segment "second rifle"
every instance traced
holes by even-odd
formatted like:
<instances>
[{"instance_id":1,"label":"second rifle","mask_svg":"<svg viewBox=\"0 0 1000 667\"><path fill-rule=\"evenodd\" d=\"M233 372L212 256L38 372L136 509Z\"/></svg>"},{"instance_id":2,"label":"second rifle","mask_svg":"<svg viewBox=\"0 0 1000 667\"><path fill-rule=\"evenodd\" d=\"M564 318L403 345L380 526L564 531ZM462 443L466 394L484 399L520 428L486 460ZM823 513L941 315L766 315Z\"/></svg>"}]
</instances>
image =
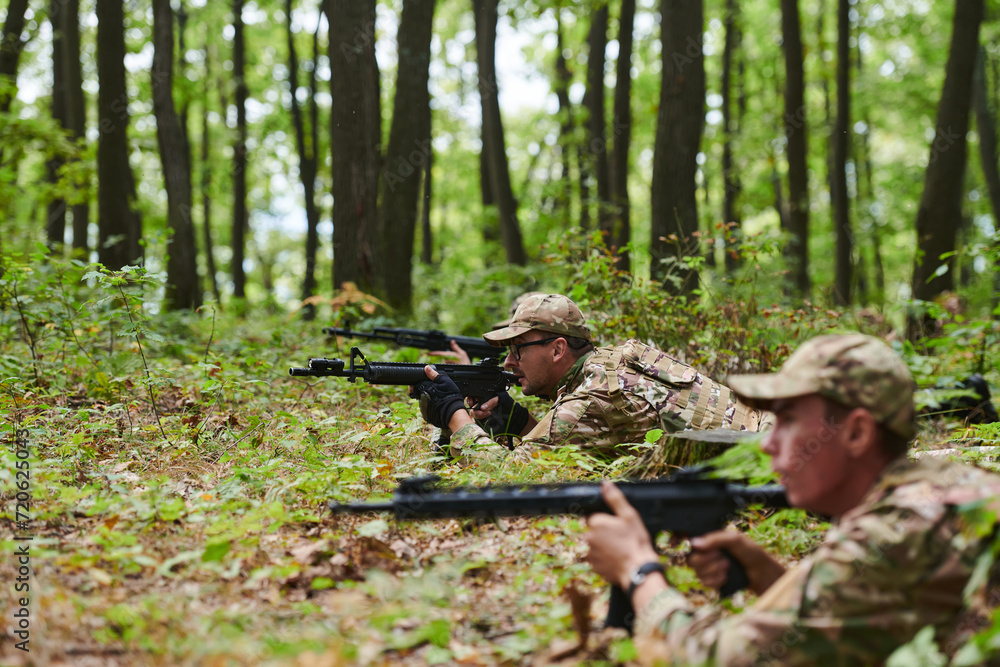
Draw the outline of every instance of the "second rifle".
<instances>
[{"instance_id":1,"label":"second rifle","mask_svg":"<svg viewBox=\"0 0 1000 667\"><path fill-rule=\"evenodd\" d=\"M501 350L488 344L484 339L472 337L447 334L439 330L425 330L383 327L375 327L372 332L360 332L344 328L328 327L323 329L324 334L354 338L359 338L391 342L402 347L408 347L431 351L449 351L452 340L472 358L482 359L499 356Z\"/></svg>"}]
</instances>

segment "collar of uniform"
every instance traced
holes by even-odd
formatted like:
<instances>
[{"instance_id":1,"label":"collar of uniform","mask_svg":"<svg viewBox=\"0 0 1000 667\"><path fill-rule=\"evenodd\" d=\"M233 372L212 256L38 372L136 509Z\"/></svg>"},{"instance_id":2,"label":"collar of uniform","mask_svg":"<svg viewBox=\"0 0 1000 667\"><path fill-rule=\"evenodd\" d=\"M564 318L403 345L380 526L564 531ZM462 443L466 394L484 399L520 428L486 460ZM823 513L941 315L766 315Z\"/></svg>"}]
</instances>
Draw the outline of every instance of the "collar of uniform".
<instances>
[{"instance_id":1,"label":"collar of uniform","mask_svg":"<svg viewBox=\"0 0 1000 667\"><path fill-rule=\"evenodd\" d=\"M865 513L871 510L874 506L887 497L898 487L912 482L925 480L928 476L928 468L940 468L943 462L939 460L925 459L913 461L904 455L893 460L887 464L880 477L858 505L846 513L844 517Z\"/></svg>"},{"instance_id":2,"label":"collar of uniform","mask_svg":"<svg viewBox=\"0 0 1000 667\"><path fill-rule=\"evenodd\" d=\"M583 369L585 362L594 352L588 352L575 361L557 385L558 387L555 398L560 397L565 394L574 391L582 381Z\"/></svg>"}]
</instances>

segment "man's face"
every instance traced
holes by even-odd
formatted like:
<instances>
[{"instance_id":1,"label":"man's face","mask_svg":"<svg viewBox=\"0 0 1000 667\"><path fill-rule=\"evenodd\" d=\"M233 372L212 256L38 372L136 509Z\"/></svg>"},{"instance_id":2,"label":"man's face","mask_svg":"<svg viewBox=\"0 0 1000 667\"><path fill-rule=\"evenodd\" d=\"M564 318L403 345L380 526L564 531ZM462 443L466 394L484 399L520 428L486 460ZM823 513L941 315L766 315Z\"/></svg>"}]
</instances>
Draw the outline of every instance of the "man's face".
<instances>
[{"instance_id":1,"label":"man's face","mask_svg":"<svg viewBox=\"0 0 1000 667\"><path fill-rule=\"evenodd\" d=\"M518 349L520 359L515 358L515 353L511 348L504 361L503 367L517 376L524 395L530 395L549 396L552 390L552 384L560 378L553 380L554 366L551 346L554 341L525 346ZM530 331L510 341L509 348L526 343L531 343L553 338L554 334L537 331Z\"/></svg>"},{"instance_id":2,"label":"man's face","mask_svg":"<svg viewBox=\"0 0 1000 667\"><path fill-rule=\"evenodd\" d=\"M772 457L771 468L779 474L791 505L824 514L838 514L844 497L844 489L852 473L852 462L844 445L847 430L841 425L836 425L827 418L825 401L817 394L775 401L771 407L777 418L774 428L763 439L763 451Z\"/></svg>"}]
</instances>

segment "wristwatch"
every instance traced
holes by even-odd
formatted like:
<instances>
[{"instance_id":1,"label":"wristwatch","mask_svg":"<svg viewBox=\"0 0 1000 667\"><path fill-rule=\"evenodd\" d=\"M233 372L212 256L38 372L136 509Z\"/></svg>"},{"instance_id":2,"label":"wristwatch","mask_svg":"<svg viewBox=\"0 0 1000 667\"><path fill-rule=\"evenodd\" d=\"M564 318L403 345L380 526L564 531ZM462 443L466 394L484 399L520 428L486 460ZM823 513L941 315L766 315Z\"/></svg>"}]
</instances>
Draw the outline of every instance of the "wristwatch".
<instances>
[{"instance_id":1,"label":"wristwatch","mask_svg":"<svg viewBox=\"0 0 1000 667\"><path fill-rule=\"evenodd\" d=\"M665 575L665 569L664 565L656 561L652 561L644 564L638 567L630 573L629 577L630 583L628 591L628 598L631 601L635 591L647 578L650 573L657 571Z\"/></svg>"}]
</instances>

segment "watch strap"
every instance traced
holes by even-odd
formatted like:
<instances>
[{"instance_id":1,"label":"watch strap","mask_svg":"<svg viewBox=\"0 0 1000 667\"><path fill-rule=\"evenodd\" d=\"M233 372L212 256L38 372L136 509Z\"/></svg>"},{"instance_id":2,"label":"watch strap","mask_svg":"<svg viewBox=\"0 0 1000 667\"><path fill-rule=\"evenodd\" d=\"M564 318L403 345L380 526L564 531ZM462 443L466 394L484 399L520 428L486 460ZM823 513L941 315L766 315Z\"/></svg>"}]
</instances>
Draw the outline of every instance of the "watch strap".
<instances>
[{"instance_id":1,"label":"watch strap","mask_svg":"<svg viewBox=\"0 0 1000 667\"><path fill-rule=\"evenodd\" d=\"M657 561L652 561L644 564L635 569L630 575L630 583L628 591L628 598L630 602L634 595L635 590L644 582L649 574L657 571L665 575L665 568L663 564Z\"/></svg>"}]
</instances>

